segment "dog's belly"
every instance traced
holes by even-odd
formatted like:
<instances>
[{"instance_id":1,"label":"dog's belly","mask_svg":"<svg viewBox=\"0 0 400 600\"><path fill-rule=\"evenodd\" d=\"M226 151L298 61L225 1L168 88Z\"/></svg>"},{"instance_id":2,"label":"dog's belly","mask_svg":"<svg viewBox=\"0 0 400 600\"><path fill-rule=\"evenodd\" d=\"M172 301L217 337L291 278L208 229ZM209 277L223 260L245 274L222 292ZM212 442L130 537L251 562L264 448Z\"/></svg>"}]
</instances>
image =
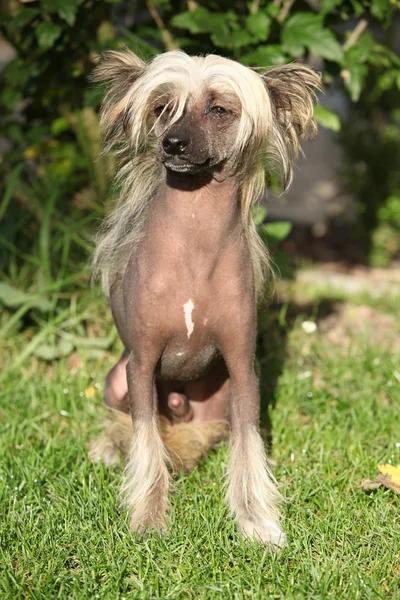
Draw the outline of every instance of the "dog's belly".
<instances>
[{"instance_id":1,"label":"dog's belly","mask_svg":"<svg viewBox=\"0 0 400 600\"><path fill-rule=\"evenodd\" d=\"M158 377L167 380L174 380L189 381L198 379L209 372L220 358L220 354L218 350L211 345L206 345L194 350L188 347L171 345L166 348L158 363L156 372Z\"/></svg>"}]
</instances>

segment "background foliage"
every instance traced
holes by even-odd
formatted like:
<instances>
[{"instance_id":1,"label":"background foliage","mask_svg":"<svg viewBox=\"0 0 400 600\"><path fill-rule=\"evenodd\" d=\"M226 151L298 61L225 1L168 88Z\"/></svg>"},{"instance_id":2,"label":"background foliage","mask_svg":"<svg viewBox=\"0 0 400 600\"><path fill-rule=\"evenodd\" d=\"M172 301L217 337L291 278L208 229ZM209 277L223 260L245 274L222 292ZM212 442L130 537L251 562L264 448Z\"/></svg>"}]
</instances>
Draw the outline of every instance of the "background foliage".
<instances>
[{"instance_id":1,"label":"background foliage","mask_svg":"<svg viewBox=\"0 0 400 600\"><path fill-rule=\"evenodd\" d=\"M116 491L121 473L87 463L87 446L101 419L100 377L113 365L118 348L111 316L100 292L89 293L89 254L93 232L112 197L110 182L115 168L112 158L100 157L97 112L100 94L86 83L98 50L125 45L145 57L177 46L191 53L217 52L251 65L275 65L301 58L323 70L325 87L339 89L350 107L345 121L321 105L315 111L321 124L337 132L345 154L343 181L358 200L360 215L359 241L365 245L365 257L376 264L386 264L398 251L400 212L400 121L399 104L400 66L396 46L397 0L219 0L202 2L169 0L0 0L2 33L16 49L16 57L0 73L0 305L0 371L2 432L0 470L0 563L0 589L4 598L194 597L199 598L397 598L400 585L398 498L384 490L367 497L358 487L364 476L374 477L377 462L400 463L398 428L400 376L397 357L384 352L363 327L366 321L385 338L397 330L399 297L373 281L371 298L344 289L329 291L318 288L300 283L302 299L287 294L260 319L259 344L260 367L269 375L262 378L263 418L266 426L272 409L276 474L288 501L284 508L289 544L280 556L238 538L221 499L226 449L220 448L201 468L175 482L170 534L131 541L125 516L118 508ZM322 319L331 321L339 299L358 325L352 337L340 323L335 330L344 346L342 352L322 330ZM286 223L269 223L268 241L276 246L291 228ZM321 333L308 334L303 325L317 322ZM260 206L255 219L262 224L267 214ZM378 309L393 316L373 319Z\"/></svg>"},{"instance_id":2,"label":"background foliage","mask_svg":"<svg viewBox=\"0 0 400 600\"><path fill-rule=\"evenodd\" d=\"M145 58L168 49L180 48L189 53L217 52L252 66L270 66L303 59L323 70L325 86L341 87L354 107L347 122L343 124L341 138L347 156L345 178L348 186L358 197L362 219L361 234L371 261L380 264L386 263L398 250L400 203L399 159L400 121L399 105L400 59L395 50L395 25L399 4L397 0L301 0L203 1L154 0L150 1L100 0L2 0L1 32L16 50L16 56L0 73L0 126L1 130L0 189L2 196L0 207L0 266L5 282L0 293L0 300L12 310L18 309L30 318L39 310L34 299L52 296L45 310L56 311L72 291L88 285L87 264L93 230L104 213L104 207L110 197L110 183L114 170L113 159L99 156L100 145L97 114L100 98L99 91L89 86L87 77L95 63L97 53L105 48L126 46ZM337 132L341 127L339 117L323 106L316 108L316 115L321 124ZM273 241L287 234L287 227L271 229ZM29 297L15 295L15 288L29 291Z\"/></svg>"}]
</instances>

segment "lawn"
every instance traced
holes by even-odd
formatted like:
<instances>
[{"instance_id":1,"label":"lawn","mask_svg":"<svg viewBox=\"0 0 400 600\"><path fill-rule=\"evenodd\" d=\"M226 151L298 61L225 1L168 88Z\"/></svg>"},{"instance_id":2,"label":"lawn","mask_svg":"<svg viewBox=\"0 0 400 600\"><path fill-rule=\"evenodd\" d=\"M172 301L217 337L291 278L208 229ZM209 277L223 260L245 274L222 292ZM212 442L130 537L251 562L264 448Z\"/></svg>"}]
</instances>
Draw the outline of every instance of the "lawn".
<instances>
[{"instance_id":1,"label":"lawn","mask_svg":"<svg viewBox=\"0 0 400 600\"><path fill-rule=\"evenodd\" d=\"M102 405L102 380L120 350L117 340L104 349L85 344L73 354L53 361L40 360L32 350L38 346L28 324L19 332L12 328L1 342L2 362L0 413L1 420L0 507L0 598L28 598L125 599L176 598L213 599L271 598L338 599L400 598L400 497L392 491L381 488L367 496L359 487L363 478L376 476L378 463L400 464L400 369L397 355L384 350L366 335L357 335L345 346L333 344L320 330L307 335L301 322L319 317L328 307L314 296L312 304L274 306L262 316L259 357L262 367L263 425L270 424L275 472L284 496L283 521L288 535L287 546L277 555L259 543L247 543L240 538L223 502L227 447L221 444L193 473L175 480L169 531L165 536L151 534L143 540L129 534L127 517L116 501L122 469L111 470L87 461L88 444L99 430L104 413ZM80 320L78 306L93 337L107 336L112 325L101 298L93 292L82 292L84 299L72 299L64 314L37 324L36 333L47 327L66 332ZM384 300L380 308L395 320L396 303Z\"/></svg>"}]
</instances>

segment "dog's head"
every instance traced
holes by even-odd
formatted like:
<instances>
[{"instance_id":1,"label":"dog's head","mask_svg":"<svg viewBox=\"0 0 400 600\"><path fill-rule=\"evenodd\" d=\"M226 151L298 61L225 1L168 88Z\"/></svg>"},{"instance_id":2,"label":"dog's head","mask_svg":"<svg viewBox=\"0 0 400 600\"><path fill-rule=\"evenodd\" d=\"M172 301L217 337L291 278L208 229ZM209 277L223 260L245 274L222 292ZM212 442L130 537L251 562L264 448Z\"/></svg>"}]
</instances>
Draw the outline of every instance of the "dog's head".
<instances>
[{"instance_id":1,"label":"dog's head","mask_svg":"<svg viewBox=\"0 0 400 600\"><path fill-rule=\"evenodd\" d=\"M231 60L217 56L191 57L180 51L167 52L146 63L129 51L106 51L94 72L93 81L110 81L111 86L103 104L102 117L107 149L113 147L120 151L136 154L150 151L171 171L189 173L215 170L226 165L233 170L239 166L245 170L264 160L263 155L268 153L280 162L286 183L290 178L292 164L297 154L299 137L314 129L313 110L314 90L320 86L320 76L310 69L300 64L292 64L271 69L262 74Z\"/></svg>"}]
</instances>

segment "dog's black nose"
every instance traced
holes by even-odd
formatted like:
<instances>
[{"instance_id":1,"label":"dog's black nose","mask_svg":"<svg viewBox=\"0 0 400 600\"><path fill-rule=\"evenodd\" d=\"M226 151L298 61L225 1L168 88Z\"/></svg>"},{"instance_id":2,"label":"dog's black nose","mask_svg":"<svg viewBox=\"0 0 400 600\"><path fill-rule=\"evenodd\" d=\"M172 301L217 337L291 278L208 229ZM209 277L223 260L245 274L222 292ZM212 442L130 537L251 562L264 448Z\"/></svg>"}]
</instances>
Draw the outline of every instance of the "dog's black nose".
<instances>
[{"instance_id":1,"label":"dog's black nose","mask_svg":"<svg viewBox=\"0 0 400 600\"><path fill-rule=\"evenodd\" d=\"M185 151L188 145L188 140L181 139L177 137L170 137L166 136L163 140L163 147L165 152L170 155L182 155Z\"/></svg>"}]
</instances>

